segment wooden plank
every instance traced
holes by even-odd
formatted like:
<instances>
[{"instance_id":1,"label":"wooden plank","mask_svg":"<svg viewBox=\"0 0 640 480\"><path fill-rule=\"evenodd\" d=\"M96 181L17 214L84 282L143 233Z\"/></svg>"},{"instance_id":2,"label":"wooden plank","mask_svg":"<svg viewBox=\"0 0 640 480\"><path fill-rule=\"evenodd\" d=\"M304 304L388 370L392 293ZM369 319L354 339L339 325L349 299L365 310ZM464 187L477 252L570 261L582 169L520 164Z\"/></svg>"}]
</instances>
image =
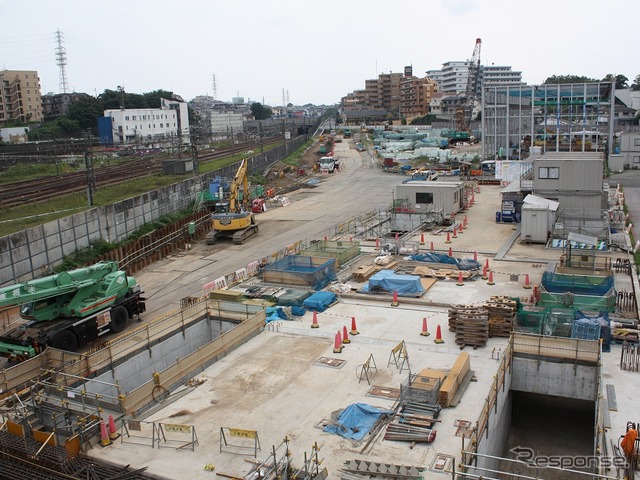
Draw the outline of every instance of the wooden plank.
<instances>
[{"instance_id":1,"label":"wooden plank","mask_svg":"<svg viewBox=\"0 0 640 480\"><path fill-rule=\"evenodd\" d=\"M615 391L615 386L612 384L607 384L606 387L607 395L608 407L610 411L617 411L617 403Z\"/></svg>"}]
</instances>

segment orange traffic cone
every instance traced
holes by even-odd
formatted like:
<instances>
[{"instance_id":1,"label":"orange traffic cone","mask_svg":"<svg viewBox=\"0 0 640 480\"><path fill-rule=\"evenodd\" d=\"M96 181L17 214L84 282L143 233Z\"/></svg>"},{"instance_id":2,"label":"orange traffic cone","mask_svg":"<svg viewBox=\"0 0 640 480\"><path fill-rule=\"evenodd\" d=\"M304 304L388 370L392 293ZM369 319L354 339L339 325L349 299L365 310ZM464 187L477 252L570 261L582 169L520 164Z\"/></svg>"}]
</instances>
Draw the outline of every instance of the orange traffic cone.
<instances>
[{"instance_id":1,"label":"orange traffic cone","mask_svg":"<svg viewBox=\"0 0 640 480\"><path fill-rule=\"evenodd\" d=\"M458 280L456 284L458 286L464 286L463 280L463 276L462 271L459 271L458 278Z\"/></svg>"},{"instance_id":2,"label":"orange traffic cone","mask_svg":"<svg viewBox=\"0 0 640 480\"><path fill-rule=\"evenodd\" d=\"M334 344L333 353L342 353L342 341L341 336L339 330L338 332L334 338Z\"/></svg>"},{"instance_id":3,"label":"orange traffic cone","mask_svg":"<svg viewBox=\"0 0 640 480\"><path fill-rule=\"evenodd\" d=\"M319 326L317 317L317 313L314 309L313 314L313 318L311 328L319 328Z\"/></svg>"},{"instance_id":4,"label":"orange traffic cone","mask_svg":"<svg viewBox=\"0 0 640 480\"><path fill-rule=\"evenodd\" d=\"M376 238L375 243L375 248L378 249L379 247L379 238Z\"/></svg>"},{"instance_id":5,"label":"orange traffic cone","mask_svg":"<svg viewBox=\"0 0 640 480\"><path fill-rule=\"evenodd\" d=\"M487 258L485 263L485 267L488 271L490 267L489 264L489 259Z\"/></svg>"},{"instance_id":6,"label":"orange traffic cone","mask_svg":"<svg viewBox=\"0 0 640 480\"><path fill-rule=\"evenodd\" d=\"M425 244L424 238L424 234L422 233L421 235L420 244L423 245Z\"/></svg>"},{"instance_id":7,"label":"orange traffic cone","mask_svg":"<svg viewBox=\"0 0 640 480\"><path fill-rule=\"evenodd\" d=\"M451 243L451 239L450 234L451 233L447 232L447 235L445 243Z\"/></svg>"},{"instance_id":8,"label":"orange traffic cone","mask_svg":"<svg viewBox=\"0 0 640 480\"><path fill-rule=\"evenodd\" d=\"M439 325L437 325L436 332L436 337L433 341L437 344L441 344L445 342L444 341L442 338L441 330L441 326Z\"/></svg>"},{"instance_id":9,"label":"orange traffic cone","mask_svg":"<svg viewBox=\"0 0 640 480\"><path fill-rule=\"evenodd\" d=\"M434 241L430 242L430 248L431 252L434 252L435 248L434 250L434 242L432 242Z\"/></svg>"},{"instance_id":10,"label":"orange traffic cone","mask_svg":"<svg viewBox=\"0 0 640 480\"><path fill-rule=\"evenodd\" d=\"M462 234L464 233L464 229L465 225L462 223L461 223L458 228L459 232L458 233Z\"/></svg>"},{"instance_id":11,"label":"orange traffic cone","mask_svg":"<svg viewBox=\"0 0 640 480\"><path fill-rule=\"evenodd\" d=\"M452 247L449 247L448 257L449 255L449 257L453 257L453 254Z\"/></svg>"},{"instance_id":12,"label":"orange traffic cone","mask_svg":"<svg viewBox=\"0 0 640 480\"><path fill-rule=\"evenodd\" d=\"M478 256L477 251L474 251L473 261L474 260L476 263L478 260Z\"/></svg>"},{"instance_id":13,"label":"orange traffic cone","mask_svg":"<svg viewBox=\"0 0 640 480\"><path fill-rule=\"evenodd\" d=\"M393 299L391 305L393 307L397 307L399 304L397 291L394 290L393 295Z\"/></svg>"},{"instance_id":14,"label":"orange traffic cone","mask_svg":"<svg viewBox=\"0 0 640 480\"><path fill-rule=\"evenodd\" d=\"M457 226L454 225L453 229L453 233L452 238L457 238Z\"/></svg>"},{"instance_id":15,"label":"orange traffic cone","mask_svg":"<svg viewBox=\"0 0 640 480\"><path fill-rule=\"evenodd\" d=\"M347 327L345 326L343 326L342 342L343 344L347 344L351 343L350 339L348 337Z\"/></svg>"},{"instance_id":16,"label":"orange traffic cone","mask_svg":"<svg viewBox=\"0 0 640 480\"><path fill-rule=\"evenodd\" d=\"M529 279L529 275L527 274L525 274L525 281L523 287L525 289L531 289L530 281Z\"/></svg>"},{"instance_id":17,"label":"orange traffic cone","mask_svg":"<svg viewBox=\"0 0 640 480\"><path fill-rule=\"evenodd\" d=\"M487 284L489 285L493 285L495 284L493 280L493 272L491 271L489 271L488 281Z\"/></svg>"},{"instance_id":18,"label":"orange traffic cone","mask_svg":"<svg viewBox=\"0 0 640 480\"><path fill-rule=\"evenodd\" d=\"M468 219L467 220L467 215L464 215L463 222L464 227L467 227Z\"/></svg>"},{"instance_id":19,"label":"orange traffic cone","mask_svg":"<svg viewBox=\"0 0 640 480\"><path fill-rule=\"evenodd\" d=\"M484 267L483 268L482 279L486 280L487 278L488 280L488 271L486 266Z\"/></svg>"},{"instance_id":20,"label":"orange traffic cone","mask_svg":"<svg viewBox=\"0 0 640 480\"><path fill-rule=\"evenodd\" d=\"M109 415L108 422L108 432L110 440L114 440L118 438L118 436L119 436L117 432L113 415Z\"/></svg>"},{"instance_id":21,"label":"orange traffic cone","mask_svg":"<svg viewBox=\"0 0 640 480\"><path fill-rule=\"evenodd\" d=\"M352 317L351 320L351 329L350 334L353 335L358 335L359 333L356 326L356 321L355 317Z\"/></svg>"},{"instance_id":22,"label":"orange traffic cone","mask_svg":"<svg viewBox=\"0 0 640 480\"><path fill-rule=\"evenodd\" d=\"M112 443L110 439L107 431L107 427L104 421L100 419L100 437L101 439L100 444L102 447L106 447Z\"/></svg>"},{"instance_id":23,"label":"orange traffic cone","mask_svg":"<svg viewBox=\"0 0 640 480\"><path fill-rule=\"evenodd\" d=\"M429 336L430 334L428 331L427 317L424 317L423 320L422 326L422 330L420 334L422 336Z\"/></svg>"}]
</instances>

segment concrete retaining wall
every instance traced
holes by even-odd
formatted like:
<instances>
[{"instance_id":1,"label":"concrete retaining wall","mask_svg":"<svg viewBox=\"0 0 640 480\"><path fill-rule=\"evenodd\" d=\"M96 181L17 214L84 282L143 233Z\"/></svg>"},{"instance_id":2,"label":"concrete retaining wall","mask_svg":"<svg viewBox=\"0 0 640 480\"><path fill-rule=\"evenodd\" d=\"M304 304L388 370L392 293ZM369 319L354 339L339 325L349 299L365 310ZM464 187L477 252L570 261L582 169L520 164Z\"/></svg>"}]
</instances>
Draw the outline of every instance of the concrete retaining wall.
<instances>
[{"instance_id":1,"label":"concrete retaining wall","mask_svg":"<svg viewBox=\"0 0 640 480\"><path fill-rule=\"evenodd\" d=\"M62 262L64 257L100 239L116 243L124 240L145 224L153 221L163 216L189 207L200 191L207 191L210 181L217 176L233 178L238 168L239 162L198 177L190 177L178 183L106 206L93 208L0 238L0 286L27 281L40 276ZM276 148L249 158L248 170L250 174L265 171L269 166L282 159L305 143L307 136L301 136Z\"/></svg>"},{"instance_id":2,"label":"concrete retaining wall","mask_svg":"<svg viewBox=\"0 0 640 480\"><path fill-rule=\"evenodd\" d=\"M598 372L597 366L541 361L526 358L514 357L512 367L512 380L511 389L544 395L558 396L592 401L596 401L598 380Z\"/></svg>"}]
</instances>

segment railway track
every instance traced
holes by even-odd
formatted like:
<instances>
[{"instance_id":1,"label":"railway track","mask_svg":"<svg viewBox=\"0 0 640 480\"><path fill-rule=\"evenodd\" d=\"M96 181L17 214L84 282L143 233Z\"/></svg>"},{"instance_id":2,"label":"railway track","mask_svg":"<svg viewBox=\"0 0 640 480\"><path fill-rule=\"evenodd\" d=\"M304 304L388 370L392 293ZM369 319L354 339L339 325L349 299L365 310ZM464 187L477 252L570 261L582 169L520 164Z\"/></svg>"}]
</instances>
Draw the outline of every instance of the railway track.
<instances>
[{"instance_id":1,"label":"railway track","mask_svg":"<svg viewBox=\"0 0 640 480\"><path fill-rule=\"evenodd\" d=\"M77 172L9 183L0 185L0 209L42 203L57 197L64 195L86 191L87 187L87 179L86 170ZM154 158L136 158L118 165L100 167L94 169L94 175L96 188L103 186L115 185L129 180L162 172L162 158ZM256 147L256 144L247 142L211 152L204 152L200 154L198 160L200 164L230 156L247 150ZM265 141L273 141L276 139L265 139Z\"/></svg>"}]
</instances>

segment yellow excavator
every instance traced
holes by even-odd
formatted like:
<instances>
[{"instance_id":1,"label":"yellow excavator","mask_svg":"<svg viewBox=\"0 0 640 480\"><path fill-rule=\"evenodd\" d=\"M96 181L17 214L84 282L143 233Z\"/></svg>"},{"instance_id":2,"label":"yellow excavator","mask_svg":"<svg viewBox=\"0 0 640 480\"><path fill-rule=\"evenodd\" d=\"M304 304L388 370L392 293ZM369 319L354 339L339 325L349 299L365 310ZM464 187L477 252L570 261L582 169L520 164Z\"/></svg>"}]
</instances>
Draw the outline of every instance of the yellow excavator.
<instances>
[{"instance_id":1,"label":"yellow excavator","mask_svg":"<svg viewBox=\"0 0 640 480\"><path fill-rule=\"evenodd\" d=\"M222 200L215 204L215 211L211 214L212 228L205 238L206 244L211 245L221 238L232 238L234 244L241 244L258 233L258 226L256 223L254 214L247 209L249 198L249 191L247 169L248 168L246 158L241 163L231 184L229 190L229 197L228 201ZM242 203L239 197L240 185L242 185Z\"/></svg>"}]
</instances>

